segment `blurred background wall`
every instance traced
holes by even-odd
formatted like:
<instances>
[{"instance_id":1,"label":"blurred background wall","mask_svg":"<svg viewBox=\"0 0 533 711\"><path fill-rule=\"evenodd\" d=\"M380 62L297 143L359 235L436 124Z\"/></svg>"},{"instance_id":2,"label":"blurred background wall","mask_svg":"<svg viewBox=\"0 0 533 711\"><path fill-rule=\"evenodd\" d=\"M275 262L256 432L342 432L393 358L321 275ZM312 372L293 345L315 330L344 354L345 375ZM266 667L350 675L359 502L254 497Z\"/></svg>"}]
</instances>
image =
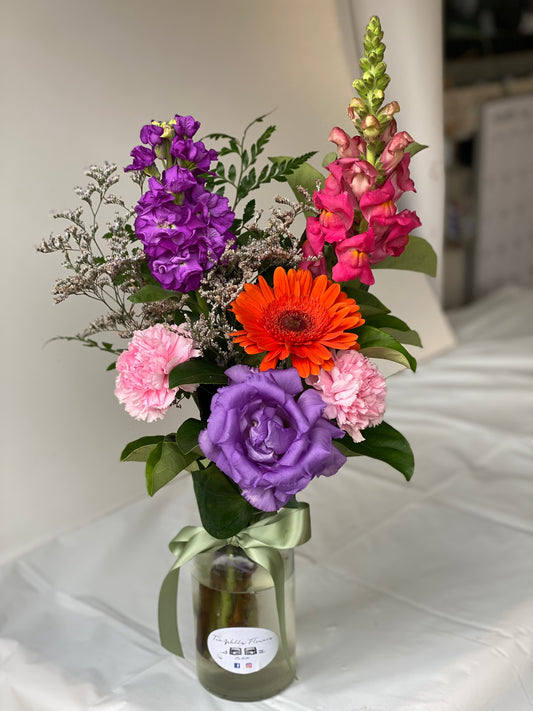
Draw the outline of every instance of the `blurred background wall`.
<instances>
[{"instance_id":1,"label":"blurred background wall","mask_svg":"<svg viewBox=\"0 0 533 711\"><path fill-rule=\"evenodd\" d=\"M448 308L456 307L507 285L533 287L533 146L531 139L533 128L533 2L529 0L444 0L444 115L446 170L445 230L443 274L444 280L443 303Z\"/></svg>"},{"instance_id":2,"label":"blurred background wall","mask_svg":"<svg viewBox=\"0 0 533 711\"><path fill-rule=\"evenodd\" d=\"M75 344L47 340L58 334L73 335L101 312L78 297L55 306L49 292L61 271L59 257L34 252L41 239L62 228L51 218L52 211L78 206L72 187L84 183L84 168L108 160L125 166L141 126L152 119L166 120L176 113L191 113L202 121L201 135L217 130L237 134L257 115L274 110L270 120L278 126L267 155L296 155L315 148L321 157L332 149L326 140L332 126L352 127L346 116L366 24L372 13L381 15L387 47L386 61L393 79L387 97L400 101L399 127L430 147L412 162L417 191L414 205L425 227L419 231L442 254L444 180L441 1L420 0L268 0L198 0L194 3L177 0L100 0L90 3L79 0L4 0L2 8L2 131L4 242L8 246L3 259L2 460L0 503L0 555L9 556L57 532L83 522L145 494L142 464L118 464L119 453L126 441L161 430L161 423L149 426L129 419L113 396L113 373L104 373L110 358ZM398 273L380 284L396 311L420 329L430 354L450 343L451 336L435 299L442 291L443 270L431 286L422 274L412 279ZM276 185L261 194L265 210L283 186ZM115 192L133 198L127 179Z\"/></svg>"}]
</instances>

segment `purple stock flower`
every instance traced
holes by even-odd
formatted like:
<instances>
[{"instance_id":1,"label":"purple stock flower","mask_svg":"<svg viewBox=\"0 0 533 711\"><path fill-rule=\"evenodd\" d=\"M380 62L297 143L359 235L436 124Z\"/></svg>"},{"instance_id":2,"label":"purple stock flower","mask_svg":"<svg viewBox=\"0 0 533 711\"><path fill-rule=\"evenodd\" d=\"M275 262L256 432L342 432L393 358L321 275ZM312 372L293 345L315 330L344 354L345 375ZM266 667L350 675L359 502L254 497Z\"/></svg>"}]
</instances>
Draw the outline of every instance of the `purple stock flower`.
<instances>
[{"instance_id":1,"label":"purple stock flower","mask_svg":"<svg viewBox=\"0 0 533 711\"><path fill-rule=\"evenodd\" d=\"M142 143L149 144L152 146L160 145L163 142L161 137L164 131L163 127L152 123L146 125L142 127L140 134L140 138Z\"/></svg>"},{"instance_id":2,"label":"purple stock flower","mask_svg":"<svg viewBox=\"0 0 533 711\"><path fill-rule=\"evenodd\" d=\"M162 182L152 177L149 181L149 190L141 197L136 208L138 215L135 221L136 236L142 241L151 273L166 289L186 292L197 289L205 272L214 266L221 256L228 242L234 237L228 230L234 220L227 198L211 193L195 181L191 173L185 169L175 167L164 172ZM177 204L175 191L186 188L177 192L182 202ZM192 183L193 187L185 188Z\"/></svg>"},{"instance_id":3,"label":"purple stock flower","mask_svg":"<svg viewBox=\"0 0 533 711\"><path fill-rule=\"evenodd\" d=\"M176 135L181 137L192 138L200 126L200 122L195 120L192 116L181 116L177 114L175 116L175 123L173 127Z\"/></svg>"},{"instance_id":4,"label":"purple stock flower","mask_svg":"<svg viewBox=\"0 0 533 711\"><path fill-rule=\"evenodd\" d=\"M201 124L192 117L176 115L174 121L164 125L148 124L141 129L141 140L153 146L159 145L163 140L171 140L170 152L172 159L160 179L152 176L148 182L148 189L139 200L136 209L135 232L144 247L148 265L152 274L166 289L187 292L198 288L204 274L218 262L233 235L228 231L234 221L234 215L226 198L210 192L205 188L205 179L202 174L209 170L211 161L217 158L216 151L207 149L201 141L195 142L191 139ZM133 162L126 170L142 170L153 164L157 153L151 148L139 146L132 150Z\"/></svg>"},{"instance_id":5,"label":"purple stock flower","mask_svg":"<svg viewBox=\"0 0 533 711\"><path fill-rule=\"evenodd\" d=\"M204 144L200 141L195 142L189 138L183 138L176 136L171 145L170 152L173 157L195 165L193 167L199 172L204 172L208 170L212 161L217 159L218 154L214 149L206 149Z\"/></svg>"},{"instance_id":6,"label":"purple stock flower","mask_svg":"<svg viewBox=\"0 0 533 711\"><path fill-rule=\"evenodd\" d=\"M239 485L243 496L256 508L266 511L274 511L285 505L293 495L305 488L314 477L321 475L329 476L337 472L346 459L333 444L332 438L341 438L345 433L322 416L326 404L315 390L303 390L302 382L296 369L258 371L243 365L237 365L228 369L229 385L219 389L213 398L207 428L200 433L199 444L206 457L215 462L219 469Z\"/></svg>"},{"instance_id":7,"label":"purple stock flower","mask_svg":"<svg viewBox=\"0 0 533 711\"><path fill-rule=\"evenodd\" d=\"M189 231L185 228L174 228L170 238L160 237L155 244L145 246L148 265L153 276L165 289L178 291L185 293L198 288L205 272L214 266L224 251L227 241L233 237L230 233L221 234L213 228L207 228Z\"/></svg>"},{"instance_id":8,"label":"purple stock flower","mask_svg":"<svg viewBox=\"0 0 533 711\"><path fill-rule=\"evenodd\" d=\"M144 146L137 146L132 150L130 154L133 158L133 162L123 169L125 172L132 171L143 170L151 165L155 162L156 158L155 152L151 149Z\"/></svg>"}]
</instances>

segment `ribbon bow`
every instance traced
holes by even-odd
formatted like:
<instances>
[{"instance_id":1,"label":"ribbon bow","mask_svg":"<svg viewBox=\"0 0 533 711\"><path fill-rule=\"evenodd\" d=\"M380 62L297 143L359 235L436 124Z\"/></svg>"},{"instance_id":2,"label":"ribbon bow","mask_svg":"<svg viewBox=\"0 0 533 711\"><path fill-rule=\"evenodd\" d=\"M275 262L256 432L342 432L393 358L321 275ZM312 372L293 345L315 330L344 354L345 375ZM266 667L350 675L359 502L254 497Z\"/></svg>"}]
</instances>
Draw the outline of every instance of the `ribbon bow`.
<instances>
[{"instance_id":1,"label":"ribbon bow","mask_svg":"<svg viewBox=\"0 0 533 711\"><path fill-rule=\"evenodd\" d=\"M183 657L183 653L178 630L177 607L177 599L180 567L199 554L229 543L238 546L245 551L249 558L267 570L273 579L282 647L289 668L294 673L288 649L285 618L284 587L285 574L283 560L279 551L299 546L309 540L311 534L309 505L299 501L296 508L284 508L251 525L230 539L219 539L212 536L202 527L186 526L173 538L169 545L170 550L176 557L176 561L167 574L162 584L159 597L158 613L159 631L161 643L168 651Z\"/></svg>"}]
</instances>

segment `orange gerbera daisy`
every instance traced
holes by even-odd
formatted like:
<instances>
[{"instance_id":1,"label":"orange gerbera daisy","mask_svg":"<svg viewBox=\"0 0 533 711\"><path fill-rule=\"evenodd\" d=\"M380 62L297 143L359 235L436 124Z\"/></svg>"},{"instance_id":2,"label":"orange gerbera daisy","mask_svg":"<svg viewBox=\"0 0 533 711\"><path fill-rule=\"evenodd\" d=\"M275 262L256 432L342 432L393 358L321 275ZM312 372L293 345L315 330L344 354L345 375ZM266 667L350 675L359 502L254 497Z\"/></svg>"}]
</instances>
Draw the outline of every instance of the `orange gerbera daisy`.
<instances>
[{"instance_id":1,"label":"orange gerbera daisy","mask_svg":"<svg viewBox=\"0 0 533 711\"><path fill-rule=\"evenodd\" d=\"M291 357L292 363L302 378L319 373L320 368L330 370L333 366L330 349L358 349L357 334L344 332L363 324L358 305L341 290L339 284L332 282L324 275L313 278L308 270L286 270L279 266L274 273L273 288L259 275L259 285L245 284L244 289L232 303L230 308L244 328L231 334L235 342L243 346L248 354L266 353L259 370L264 371L276 367L278 361Z\"/></svg>"}]
</instances>

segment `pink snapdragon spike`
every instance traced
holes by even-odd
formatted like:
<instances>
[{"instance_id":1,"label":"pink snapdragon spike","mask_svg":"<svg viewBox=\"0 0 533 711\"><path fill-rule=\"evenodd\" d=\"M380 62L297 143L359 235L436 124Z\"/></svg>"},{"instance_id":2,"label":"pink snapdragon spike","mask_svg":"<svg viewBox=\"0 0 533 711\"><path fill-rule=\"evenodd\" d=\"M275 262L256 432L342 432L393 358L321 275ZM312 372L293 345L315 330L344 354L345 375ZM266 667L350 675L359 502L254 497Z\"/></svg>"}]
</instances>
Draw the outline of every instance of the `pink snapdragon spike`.
<instances>
[{"instance_id":1,"label":"pink snapdragon spike","mask_svg":"<svg viewBox=\"0 0 533 711\"><path fill-rule=\"evenodd\" d=\"M361 211L365 219L370 222L371 218L382 217L392 217L396 212L396 207L394 200L395 189L390 180L387 180L382 186L368 192L363 195L359 202Z\"/></svg>"},{"instance_id":2,"label":"pink snapdragon spike","mask_svg":"<svg viewBox=\"0 0 533 711\"><path fill-rule=\"evenodd\" d=\"M413 139L407 132L403 131L392 136L383 150L380 159L384 171L386 175L389 175L403 158L407 147L413 142Z\"/></svg>"},{"instance_id":3,"label":"pink snapdragon spike","mask_svg":"<svg viewBox=\"0 0 533 711\"><path fill-rule=\"evenodd\" d=\"M385 380L377 368L362 354L355 350L332 351L334 366L330 371L320 370L319 375L306 377L306 382L318 391L326 405L324 416L337 421L338 426L349 434L356 443L364 440L361 430L377 425L382 421L385 410L386 384Z\"/></svg>"},{"instance_id":4,"label":"pink snapdragon spike","mask_svg":"<svg viewBox=\"0 0 533 711\"><path fill-rule=\"evenodd\" d=\"M136 419L151 422L162 419L174 400L179 388L169 388L169 373L177 365L200 355L186 331L175 326L166 326L162 324L156 324L149 328L135 332L127 350L123 351L118 358L116 365L117 372L115 395L130 415ZM196 389L197 385L182 385L181 389L190 393Z\"/></svg>"},{"instance_id":5,"label":"pink snapdragon spike","mask_svg":"<svg viewBox=\"0 0 533 711\"><path fill-rule=\"evenodd\" d=\"M306 233L307 239L304 244L309 244L312 251L316 256L321 253L324 247L326 234L321 225L319 218L315 216L308 216L306 223Z\"/></svg>"},{"instance_id":6,"label":"pink snapdragon spike","mask_svg":"<svg viewBox=\"0 0 533 711\"><path fill-rule=\"evenodd\" d=\"M345 238L348 231L351 227L354 219L354 210L357 205L355 197L351 191L343 189L344 185L331 174L327 179L324 189L313 194L314 205L322 211L317 218L308 218L308 225L310 220L318 220L322 237L318 239L330 242L336 242ZM316 237L319 231L315 224L308 235L309 240L317 252L321 251L323 245L318 244Z\"/></svg>"},{"instance_id":7,"label":"pink snapdragon spike","mask_svg":"<svg viewBox=\"0 0 533 711\"><path fill-rule=\"evenodd\" d=\"M411 191L416 192L413 180L410 178L409 167L411 156L407 153L396 166L394 170L389 177L389 179L394 188L394 201L397 201L401 195L405 192Z\"/></svg>"},{"instance_id":8,"label":"pink snapdragon spike","mask_svg":"<svg viewBox=\"0 0 533 711\"><path fill-rule=\"evenodd\" d=\"M390 256L399 256L405 248L409 240L409 232L422 225L415 211L403 210L401 212L391 216L380 215L372 218L370 223L375 235L375 246L371 254L370 263L375 264Z\"/></svg>"},{"instance_id":9,"label":"pink snapdragon spike","mask_svg":"<svg viewBox=\"0 0 533 711\"><path fill-rule=\"evenodd\" d=\"M339 158L349 157L354 158L364 158L366 155L366 143L362 137L358 135L351 137L342 129L338 127L334 127L330 133L328 140L337 145Z\"/></svg>"},{"instance_id":10,"label":"pink snapdragon spike","mask_svg":"<svg viewBox=\"0 0 533 711\"><path fill-rule=\"evenodd\" d=\"M328 168L332 173L339 170L345 183L348 185L358 201L361 199L362 195L371 190L375 184L378 177L378 170L367 161L361 158L341 158L328 166Z\"/></svg>"},{"instance_id":11,"label":"pink snapdragon spike","mask_svg":"<svg viewBox=\"0 0 533 711\"><path fill-rule=\"evenodd\" d=\"M333 266L332 275L334 281L338 282L349 281L358 277L362 284L373 285L375 280L370 267L370 253L374 250L375 239L372 227L366 232L355 235L342 241L335 246L335 251L338 262Z\"/></svg>"}]
</instances>

